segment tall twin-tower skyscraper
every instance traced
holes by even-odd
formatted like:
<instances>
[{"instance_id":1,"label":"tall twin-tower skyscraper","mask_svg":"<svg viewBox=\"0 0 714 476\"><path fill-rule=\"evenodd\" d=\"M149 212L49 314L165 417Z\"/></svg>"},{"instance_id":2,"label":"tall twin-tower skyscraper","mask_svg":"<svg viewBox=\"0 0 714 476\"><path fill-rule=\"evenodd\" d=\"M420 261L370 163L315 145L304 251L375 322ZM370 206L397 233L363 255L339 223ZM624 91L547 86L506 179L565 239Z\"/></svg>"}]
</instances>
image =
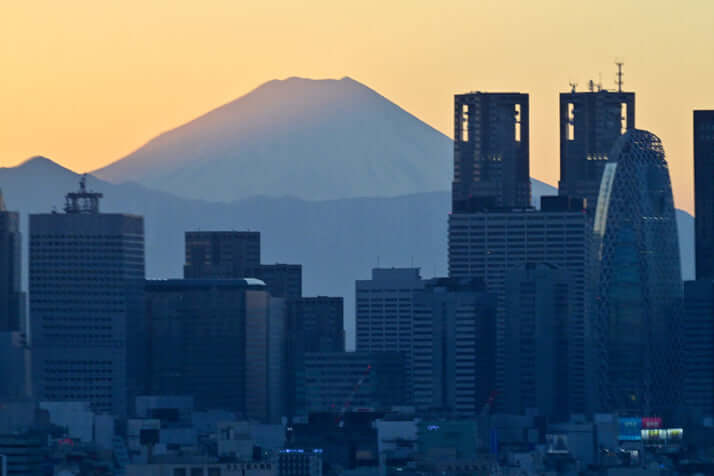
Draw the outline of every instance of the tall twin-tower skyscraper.
<instances>
[{"instance_id":1,"label":"tall twin-tower skyscraper","mask_svg":"<svg viewBox=\"0 0 714 476\"><path fill-rule=\"evenodd\" d=\"M454 175L449 233L449 274L482 278L499 300L496 377L499 392L510 393L530 382L551 387L533 389L542 395L551 392L553 401L563 401L570 413L629 410L662 412L671 409L679 378L678 306L682 287L677 233L669 174L661 142L653 134L635 129L635 93L622 91L621 87L615 92L593 87L585 92L572 91L560 94L560 169L559 196L546 199L539 213L530 207L528 94L472 92L455 96ZM541 363L532 368L544 375L524 374L523 366L514 364L514 346L538 347L540 336L523 332L532 326L521 313L504 304L526 298L524 285L505 287L505 279L516 260L533 266L545 265L555 283L564 272L572 283L567 295L549 309L567 306L564 319L551 322L554 330L566 340L550 357L555 361L565 359L568 364L559 371L564 377L552 375L559 366ZM511 329L520 329L518 336L511 335Z\"/></svg>"}]
</instances>

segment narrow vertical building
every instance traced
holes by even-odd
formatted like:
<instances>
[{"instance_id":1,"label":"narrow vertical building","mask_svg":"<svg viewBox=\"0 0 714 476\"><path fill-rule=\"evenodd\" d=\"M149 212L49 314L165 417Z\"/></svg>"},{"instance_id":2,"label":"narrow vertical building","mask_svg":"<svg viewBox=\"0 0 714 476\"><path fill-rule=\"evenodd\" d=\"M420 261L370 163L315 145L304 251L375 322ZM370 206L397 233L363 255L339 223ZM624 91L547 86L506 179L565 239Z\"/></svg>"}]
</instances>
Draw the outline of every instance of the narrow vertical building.
<instances>
[{"instance_id":1,"label":"narrow vertical building","mask_svg":"<svg viewBox=\"0 0 714 476\"><path fill-rule=\"evenodd\" d=\"M509 270L505 278L505 391L504 398L507 413L522 414L531 409L552 420L566 420L568 416L568 344L567 333L568 321L573 313L573 283L568 272L549 264L525 263Z\"/></svg>"},{"instance_id":2,"label":"narrow vertical building","mask_svg":"<svg viewBox=\"0 0 714 476\"><path fill-rule=\"evenodd\" d=\"M245 417L268 423L278 423L284 414L286 401L285 396L285 334L286 306L285 299L271 297L269 293L262 290L247 290L246 295L245 359Z\"/></svg>"},{"instance_id":3,"label":"narrow vertical building","mask_svg":"<svg viewBox=\"0 0 714 476\"><path fill-rule=\"evenodd\" d=\"M515 93L493 93L476 92L456 95L454 99L454 176L452 188L452 211L461 213L500 208L526 208L530 206L529 145L529 100L527 94Z\"/></svg>"},{"instance_id":4,"label":"narrow vertical building","mask_svg":"<svg viewBox=\"0 0 714 476\"><path fill-rule=\"evenodd\" d=\"M25 304L25 296L21 289L21 239L19 214L17 212L7 211L1 189L0 192L0 332L11 332L25 330L24 314Z\"/></svg>"},{"instance_id":5,"label":"narrow vertical building","mask_svg":"<svg viewBox=\"0 0 714 476\"><path fill-rule=\"evenodd\" d=\"M699 110L694 112L694 177L695 199L695 238L696 260L696 279L714 279L714 188L711 181L714 176L714 110Z\"/></svg>"},{"instance_id":6,"label":"narrow vertical building","mask_svg":"<svg viewBox=\"0 0 714 476\"><path fill-rule=\"evenodd\" d=\"M684 302L682 318L682 351L684 379L683 394L683 400L690 415L695 418L710 417L714 416L714 280L703 280L688 281L684 282Z\"/></svg>"},{"instance_id":7,"label":"narrow vertical building","mask_svg":"<svg viewBox=\"0 0 714 476\"><path fill-rule=\"evenodd\" d=\"M635 128L635 96L634 92L609 91L600 89L587 92L575 92L574 87L572 92L560 94L559 118L560 122L560 170L559 195L584 198L589 209L594 211L599 191L600 181L604 167L608 160L608 155L616 140L627 131Z\"/></svg>"},{"instance_id":8,"label":"narrow vertical building","mask_svg":"<svg viewBox=\"0 0 714 476\"><path fill-rule=\"evenodd\" d=\"M345 352L344 313L343 297L335 297L319 296L292 299L287 302L288 311L286 336L287 346L287 387L293 391L287 393L287 409L290 416L304 413L306 408L305 379L305 353L336 353Z\"/></svg>"},{"instance_id":9,"label":"narrow vertical building","mask_svg":"<svg viewBox=\"0 0 714 476\"><path fill-rule=\"evenodd\" d=\"M79 191L67 194L64 212L30 215L30 246L29 267L31 330L31 341L33 352L33 389L37 399L53 401L88 401L95 412L105 412L124 419L129 412L141 373L142 347L139 342L144 309L144 229L142 216L100 213L99 201L103 194L87 191L83 177Z\"/></svg>"},{"instance_id":10,"label":"narrow vertical building","mask_svg":"<svg viewBox=\"0 0 714 476\"><path fill-rule=\"evenodd\" d=\"M7 211L1 189L0 192L0 383L0 400L23 400L31 395L30 379L28 373L30 369L30 353L26 340L27 326L25 316L25 295L21 290L21 234L19 228L19 213Z\"/></svg>"},{"instance_id":11,"label":"narrow vertical building","mask_svg":"<svg viewBox=\"0 0 714 476\"><path fill-rule=\"evenodd\" d=\"M681 402L680 390L682 381L680 351L682 287L677 228L670 178L663 148L660 139L650 132L633 129L618 139L603 173L594 223L594 282L593 307L599 346L595 360L598 364L600 411L639 412L643 414L671 414Z\"/></svg>"}]
</instances>

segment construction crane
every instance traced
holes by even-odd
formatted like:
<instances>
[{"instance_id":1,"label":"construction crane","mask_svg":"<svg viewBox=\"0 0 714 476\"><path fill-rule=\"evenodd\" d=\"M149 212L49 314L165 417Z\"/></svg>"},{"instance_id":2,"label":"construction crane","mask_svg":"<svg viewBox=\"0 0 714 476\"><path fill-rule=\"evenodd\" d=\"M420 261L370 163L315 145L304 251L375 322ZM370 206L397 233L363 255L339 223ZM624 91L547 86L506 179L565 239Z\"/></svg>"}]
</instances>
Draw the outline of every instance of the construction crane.
<instances>
[{"instance_id":1,"label":"construction crane","mask_svg":"<svg viewBox=\"0 0 714 476\"><path fill-rule=\"evenodd\" d=\"M497 393L495 390L490 393L488 398L487 401L482 408L480 415L485 416L489 415L490 412L494 401L497 395Z\"/></svg>"},{"instance_id":2,"label":"construction crane","mask_svg":"<svg viewBox=\"0 0 714 476\"><path fill-rule=\"evenodd\" d=\"M372 365L367 365L365 371L358 379L354 386L352 391L348 397L345 401L337 417L336 421L336 425L341 428L344 426L343 418L345 414L351 405L354 398L359 389L363 383L369 376L372 369Z\"/></svg>"}]
</instances>

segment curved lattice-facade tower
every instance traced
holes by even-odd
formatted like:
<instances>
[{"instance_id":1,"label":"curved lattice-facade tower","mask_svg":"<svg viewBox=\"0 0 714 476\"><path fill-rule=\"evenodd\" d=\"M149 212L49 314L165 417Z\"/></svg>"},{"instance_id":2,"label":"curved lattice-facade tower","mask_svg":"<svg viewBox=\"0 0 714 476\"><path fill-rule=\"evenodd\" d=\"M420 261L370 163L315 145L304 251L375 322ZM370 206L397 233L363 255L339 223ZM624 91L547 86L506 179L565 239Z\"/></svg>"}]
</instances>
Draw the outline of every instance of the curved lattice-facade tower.
<instances>
[{"instance_id":1,"label":"curved lattice-facade tower","mask_svg":"<svg viewBox=\"0 0 714 476\"><path fill-rule=\"evenodd\" d=\"M594 225L593 305L597 342L594 360L597 369L599 406L601 411L615 411L642 415L671 413L679 399L677 395L680 377L679 307L683 296L676 220L668 168L660 138L646 131L633 129L618 139L612 150L602 178Z\"/></svg>"}]
</instances>

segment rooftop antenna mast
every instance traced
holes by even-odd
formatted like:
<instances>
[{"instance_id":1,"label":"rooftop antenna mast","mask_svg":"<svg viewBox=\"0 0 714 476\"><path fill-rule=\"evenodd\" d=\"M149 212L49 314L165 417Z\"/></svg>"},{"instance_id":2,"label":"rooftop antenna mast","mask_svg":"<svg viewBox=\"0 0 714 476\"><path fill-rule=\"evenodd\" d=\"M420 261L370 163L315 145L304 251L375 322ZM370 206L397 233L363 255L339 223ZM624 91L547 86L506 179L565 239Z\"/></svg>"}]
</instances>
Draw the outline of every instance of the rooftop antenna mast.
<instances>
[{"instance_id":1,"label":"rooftop antenna mast","mask_svg":"<svg viewBox=\"0 0 714 476\"><path fill-rule=\"evenodd\" d=\"M618 92L621 93L622 91L623 79L623 75L622 68L624 64L621 60L615 62L618 68L617 77L616 83L618 87Z\"/></svg>"},{"instance_id":2,"label":"rooftop antenna mast","mask_svg":"<svg viewBox=\"0 0 714 476\"><path fill-rule=\"evenodd\" d=\"M573 81L570 81L569 84L571 88L571 93L575 93L576 91L577 83Z\"/></svg>"}]
</instances>

